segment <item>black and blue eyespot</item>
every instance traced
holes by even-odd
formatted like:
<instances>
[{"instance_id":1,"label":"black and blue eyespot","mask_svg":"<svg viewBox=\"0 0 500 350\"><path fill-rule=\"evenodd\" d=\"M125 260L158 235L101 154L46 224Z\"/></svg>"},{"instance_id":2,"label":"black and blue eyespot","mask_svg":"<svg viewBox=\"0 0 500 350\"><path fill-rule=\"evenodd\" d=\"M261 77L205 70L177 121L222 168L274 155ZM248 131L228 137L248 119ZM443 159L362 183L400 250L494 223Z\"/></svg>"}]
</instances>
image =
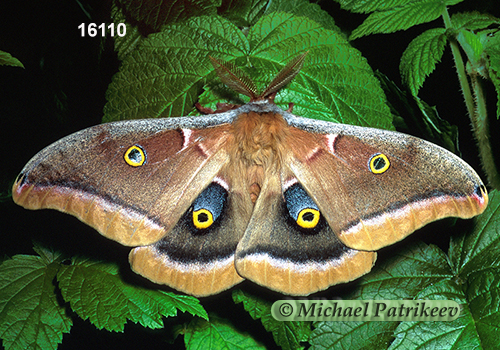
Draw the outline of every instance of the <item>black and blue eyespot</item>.
<instances>
[{"instance_id":1,"label":"black and blue eyespot","mask_svg":"<svg viewBox=\"0 0 500 350\"><path fill-rule=\"evenodd\" d=\"M223 211L225 203L227 199L227 190L218 183L212 182L197 198L193 203L192 220L193 226L197 229L202 230L211 227L220 217Z\"/></svg>"},{"instance_id":2,"label":"black and blue eyespot","mask_svg":"<svg viewBox=\"0 0 500 350\"><path fill-rule=\"evenodd\" d=\"M127 164L134 167L138 167L143 165L145 163L146 159L146 154L144 150L141 146L137 145L133 145L127 149L124 155L124 159Z\"/></svg>"},{"instance_id":3,"label":"black and blue eyespot","mask_svg":"<svg viewBox=\"0 0 500 350\"><path fill-rule=\"evenodd\" d=\"M284 194L286 205L289 213L298 226L304 229L312 229L316 228L320 221L321 215L318 207L300 184L296 183L286 190Z\"/></svg>"}]
</instances>

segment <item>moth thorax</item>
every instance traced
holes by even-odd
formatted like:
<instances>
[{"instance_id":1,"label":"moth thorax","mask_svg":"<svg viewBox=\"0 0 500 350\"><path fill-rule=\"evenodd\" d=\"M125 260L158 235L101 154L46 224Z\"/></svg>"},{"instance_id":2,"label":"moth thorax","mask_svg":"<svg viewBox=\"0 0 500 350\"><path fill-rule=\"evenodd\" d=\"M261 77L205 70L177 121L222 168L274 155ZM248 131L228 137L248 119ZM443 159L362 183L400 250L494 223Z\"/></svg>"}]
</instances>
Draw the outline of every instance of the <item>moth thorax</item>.
<instances>
[{"instance_id":1,"label":"moth thorax","mask_svg":"<svg viewBox=\"0 0 500 350\"><path fill-rule=\"evenodd\" d=\"M282 151L284 147L286 139L289 133L288 125L281 115L277 113L262 113L250 112L240 114L233 123L234 148L232 156L234 160L238 159L244 162L249 167L256 165L264 167L266 169L274 165L275 166L280 163L283 156Z\"/></svg>"}]
</instances>

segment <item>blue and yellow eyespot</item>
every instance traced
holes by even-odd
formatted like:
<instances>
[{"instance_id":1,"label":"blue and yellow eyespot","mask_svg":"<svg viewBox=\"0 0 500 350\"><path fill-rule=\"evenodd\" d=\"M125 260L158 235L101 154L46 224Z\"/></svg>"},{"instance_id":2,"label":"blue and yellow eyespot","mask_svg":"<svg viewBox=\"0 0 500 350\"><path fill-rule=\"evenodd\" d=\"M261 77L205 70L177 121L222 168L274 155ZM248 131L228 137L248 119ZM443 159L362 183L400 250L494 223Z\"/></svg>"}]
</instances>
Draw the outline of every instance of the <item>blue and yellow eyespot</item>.
<instances>
[{"instance_id":1,"label":"blue and yellow eyespot","mask_svg":"<svg viewBox=\"0 0 500 350\"><path fill-rule=\"evenodd\" d=\"M209 227L213 224L214 220L212 213L209 210L205 209L198 209L200 210L193 211L193 225L198 229L205 229Z\"/></svg>"},{"instance_id":2,"label":"blue and yellow eyespot","mask_svg":"<svg viewBox=\"0 0 500 350\"><path fill-rule=\"evenodd\" d=\"M390 165L390 162L386 155L385 155L381 153L377 153L372 156L369 161L369 168L372 173L377 174L381 174L385 172L389 169Z\"/></svg>"},{"instance_id":3,"label":"blue and yellow eyespot","mask_svg":"<svg viewBox=\"0 0 500 350\"><path fill-rule=\"evenodd\" d=\"M296 183L286 190L284 194L285 202L290 216L300 228L307 229L313 229L317 227L321 217L319 209L316 204L311 198L300 184Z\"/></svg>"},{"instance_id":4,"label":"blue and yellow eyespot","mask_svg":"<svg viewBox=\"0 0 500 350\"><path fill-rule=\"evenodd\" d=\"M192 222L195 229L202 230L210 228L213 224L219 220L223 212L228 193L226 189L216 182L212 182L205 190L203 190L193 203L192 212Z\"/></svg>"},{"instance_id":5,"label":"blue and yellow eyespot","mask_svg":"<svg viewBox=\"0 0 500 350\"><path fill-rule=\"evenodd\" d=\"M138 167L143 165L145 163L146 159L146 155L144 150L140 146L136 145L135 145L128 148L124 155L124 159L127 164L134 167Z\"/></svg>"},{"instance_id":6,"label":"blue and yellow eyespot","mask_svg":"<svg viewBox=\"0 0 500 350\"><path fill-rule=\"evenodd\" d=\"M320 213L318 210L310 208L306 208L306 209L301 210L298 215L296 222L300 227L308 229L315 228L317 225L319 221L320 217Z\"/></svg>"}]
</instances>

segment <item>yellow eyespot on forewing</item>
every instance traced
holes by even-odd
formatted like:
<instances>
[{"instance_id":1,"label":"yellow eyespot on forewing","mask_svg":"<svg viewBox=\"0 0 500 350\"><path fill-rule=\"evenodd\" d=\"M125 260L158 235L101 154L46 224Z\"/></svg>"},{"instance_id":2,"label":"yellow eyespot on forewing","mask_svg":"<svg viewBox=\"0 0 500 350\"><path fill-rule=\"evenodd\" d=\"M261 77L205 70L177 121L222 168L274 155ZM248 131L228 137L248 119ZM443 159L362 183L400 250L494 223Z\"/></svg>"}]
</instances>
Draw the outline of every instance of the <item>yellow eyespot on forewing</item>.
<instances>
[{"instance_id":1,"label":"yellow eyespot on forewing","mask_svg":"<svg viewBox=\"0 0 500 350\"><path fill-rule=\"evenodd\" d=\"M135 167L138 167L143 165L146 160L146 156L144 150L140 147L136 145L134 145L127 149L127 150L124 155L124 159L128 165Z\"/></svg>"},{"instance_id":2,"label":"yellow eyespot on forewing","mask_svg":"<svg viewBox=\"0 0 500 350\"><path fill-rule=\"evenodd\" d=\"M198 209L200 210L193 211L193 225L198 229L205 229L209 227L213 224L214 221L212 213L208 210L204 209Z\"/></svg>"},{"instance_id":3,"label":"yellow eyespot on forewing","mask_svg":"<svg viewBox=\"0 0 500 350\"><path fill-rule=\"evenodd\" d=\"M385 172L389 169L390 165L390 163L388 159L384 154L379 153L374 155L370 158L369 165L370 171L375 174L381 174Z\"/></svg>"},{"instance_id":4,"label":"yellow eyespot on forewing","mask_svg":"<svg viewBox=\"0 0 500 350\"><path fill-rule=\"evenodd\" d=\"M311 208L307 208L302 210L301 210L298 216L297 220L297 224L303 228L308 228L306 229L314 228L316 227L319 221L320 217L320 212L317 210Z\"/></svg>"}]
</instances>

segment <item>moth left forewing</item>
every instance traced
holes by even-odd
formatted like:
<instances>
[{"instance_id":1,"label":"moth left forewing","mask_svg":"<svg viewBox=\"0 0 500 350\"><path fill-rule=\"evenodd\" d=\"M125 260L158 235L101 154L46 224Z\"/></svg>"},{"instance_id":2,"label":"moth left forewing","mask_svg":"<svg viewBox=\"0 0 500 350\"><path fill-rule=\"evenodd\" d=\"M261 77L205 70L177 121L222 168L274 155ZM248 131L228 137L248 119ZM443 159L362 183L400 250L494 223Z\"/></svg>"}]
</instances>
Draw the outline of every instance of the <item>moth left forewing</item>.
<instances>
[{"instance_id":1,"label":"moth left forewing","mask_svg":"<svg viewBox=\"0 0 500 350\"><path fill-rule=\"evenodd\" d=\"M376 129L314 121L286 114L286 119L294 128L295 137L291 139L294 156L290 163L290 168L318 204L327 221L343 243L352 248L363 250L375 250L400 240L427 223L449 216L468 218L479 214L485 209L488 199L485 188L479 177L469 165L459 158L438 146L405 134Z\"/></svg>"},{"instance_id":2,"label":"moth left forewing","mask_svg":"<svg viewBox=\"0 0 500 350\"><path fill-rule=\"evenodd\" d=\"M22 171L13 188L13 200L28 209L53 208L73 215L96 229L105 236L126 245L141 245L156 242L174 225L182 213L217 173L227 160L227 154L224 150L224 126L235 117L232 111L215 117L179 118L128 121L104 124L89 128L59 140L34 156ZM218 127L215 134L208 131Z\"/></svg>"},{"instance_id":3,"label":"moth left forewing","mask_svg":"<svg viewBox=\"0 0 500 350\"><path fill-rule=\"evenodd\" d=\"M292 179L289 175L266 177L261 193L256 202L251 219L243 237L238 245L235 261L237 271L242 276L268 288L290 295L307 295L327 288L332 285L347 282L359 277L370 271L376 259L376 253L358 251L347 247L340 242L327 224L320 222L314 232L301 231L299 226L290 218L283 195L283 186Z\"/></svg>"}]
</instances>

